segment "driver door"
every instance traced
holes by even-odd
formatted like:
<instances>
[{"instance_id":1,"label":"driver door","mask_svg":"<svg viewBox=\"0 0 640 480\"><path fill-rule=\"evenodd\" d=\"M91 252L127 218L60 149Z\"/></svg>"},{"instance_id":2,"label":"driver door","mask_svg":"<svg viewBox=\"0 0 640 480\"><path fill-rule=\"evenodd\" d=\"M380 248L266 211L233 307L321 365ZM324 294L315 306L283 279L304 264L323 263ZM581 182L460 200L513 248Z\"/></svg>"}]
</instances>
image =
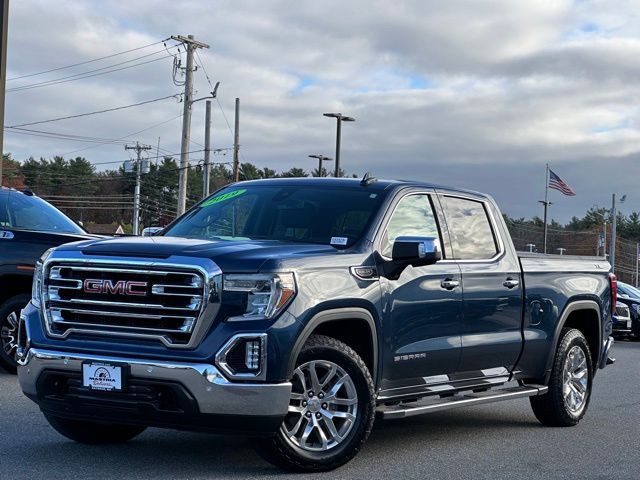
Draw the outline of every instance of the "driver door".
<instances>
[{"instance_id":1,"label":"driver door","mask_svg":"<svg viewBox=\"0 0 640 480\"><path fill-rule=\"evenodd\" d=\"M460 360L462 321L462 286L460 269L457 262L441 261L432 265L416 267L408 266L396 281L381 277L384 317L385 354L382 389L408 389L449 381L448 375L456 372ZM408 193L398 200L381 236L379 252L385 261L390 260L393 241L400 236L434 237L439 239L443 258L447 258L450 251L448 236L445 229L439 223L435 208L440 208L430 193L419 191Z\"/></svg>"}]
</instances>

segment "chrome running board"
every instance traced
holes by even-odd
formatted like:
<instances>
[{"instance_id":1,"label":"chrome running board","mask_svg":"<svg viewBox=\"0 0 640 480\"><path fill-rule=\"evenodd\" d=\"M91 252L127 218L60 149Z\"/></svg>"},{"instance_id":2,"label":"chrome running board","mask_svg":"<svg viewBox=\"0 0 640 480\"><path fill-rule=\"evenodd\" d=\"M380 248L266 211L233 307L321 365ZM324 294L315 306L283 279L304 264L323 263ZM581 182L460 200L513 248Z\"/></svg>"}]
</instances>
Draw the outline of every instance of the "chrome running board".
<instances>
[{"instance_id":1,"label":"chrome running board","mask_svg":"<svg viewBox=\"0 0 640 480\"><path fill-rule=\"evenodd\" d=\"M465 392L448 397L442 398L433 396L424 398L410 404L405 403L401 403L394 405L382 405L378 406L376 411L381 415L383 419L393 419L402 418L446 410L462 407L541 395L547 393L549 387L541 385L528 385L524 386L512 387L493 391L489 390L484 392L470 393Z\"/></svg>"}]
</instances>

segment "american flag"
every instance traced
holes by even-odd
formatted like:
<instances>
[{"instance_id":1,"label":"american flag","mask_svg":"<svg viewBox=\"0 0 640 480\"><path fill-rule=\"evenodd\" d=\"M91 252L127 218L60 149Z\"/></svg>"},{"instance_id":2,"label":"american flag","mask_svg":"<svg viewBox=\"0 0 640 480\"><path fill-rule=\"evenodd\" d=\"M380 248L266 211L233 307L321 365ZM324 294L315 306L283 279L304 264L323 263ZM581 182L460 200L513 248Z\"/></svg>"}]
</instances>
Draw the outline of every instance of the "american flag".
<instances>
[{"instance_id":1,"label":"american flag","mask_svg":"<svg viewBox=\"0 0 640 480\"><path fill-rule=\"evenodd\" d=\"M575 196L575 192L557 175L553 171L549 169L549 182L548 187L559 191L565 195L570 196Z\"/></svg>"}]
</instances>

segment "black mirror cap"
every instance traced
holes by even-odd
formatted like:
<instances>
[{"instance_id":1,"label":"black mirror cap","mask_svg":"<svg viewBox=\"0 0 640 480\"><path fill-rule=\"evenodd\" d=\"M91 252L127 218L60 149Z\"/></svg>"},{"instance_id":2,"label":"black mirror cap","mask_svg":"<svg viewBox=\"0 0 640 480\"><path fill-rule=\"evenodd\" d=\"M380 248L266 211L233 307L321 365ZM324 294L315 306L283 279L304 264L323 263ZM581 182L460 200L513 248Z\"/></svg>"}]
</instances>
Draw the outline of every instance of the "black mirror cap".
<instances>
[{"instance_id":1,"label":"black mirror cap","mask_svg":"<svg viewBox=\"0 0 640 480\"><path fill-rule=\"evenodd\" d=\"M439 240L434 237L415 237L405 236L396 238L393 245L392 254L392 259L397 262L402 262L407 263L413 266L429 265L438 262L442 257L439 245Z\"/></svg>"}]
</instances>

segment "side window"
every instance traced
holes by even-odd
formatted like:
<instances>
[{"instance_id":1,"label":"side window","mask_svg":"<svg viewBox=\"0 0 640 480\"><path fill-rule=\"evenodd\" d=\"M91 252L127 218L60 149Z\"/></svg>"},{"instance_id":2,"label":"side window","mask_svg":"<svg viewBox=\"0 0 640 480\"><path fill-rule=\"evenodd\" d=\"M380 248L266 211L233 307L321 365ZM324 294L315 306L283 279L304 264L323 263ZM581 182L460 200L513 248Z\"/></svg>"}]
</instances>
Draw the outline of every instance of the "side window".
<instances>
[{"instance_id":1,"label":"side window","mask_svg":"<svg viewBox=\"0 0 640 480\"><path fill-rule=\"evenodd\" d=\"M479 260L492 258L498 251L497 244L485 206L482 202L455 197L443 196L441 198L449 232L454 249L455 258L463 260Z\"/></svg>"},{"instance_id":2,"label":"side window","mask_svg":"<svg viewBox=\"0 0 640 480\"><path fill-rule=\"evenodd\" d=\"M440 238L438 227L429 196L425 194L415 194L406 196L400 200L388 224L382 241L381 254L387 257L391 257L393 243L398 236L415 236Z\"/></svg>"}]
</instances>

